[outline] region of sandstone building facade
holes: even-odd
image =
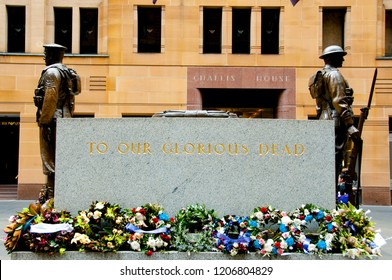
[[[53,42],[68,46],[64,63],[77,70],[82,80],[82,94],[77,97],[76,117],[114,118],[129,117],[148,117],[165,110],[208,109],[228,110],[236,113],[241,117],[308,120],[315,117],[315,106],[308,90],[308,78],[323,65],[323,61],[318,58],[326,45],[340,44],[348,53],[341,71],[355,91],[354,112],[359,117],[361,108],[367,106],[374,70],[379,70],[370,113],[363,130],[364,147],[361,179],[363,204],[391,205],[391,163],[390,140],[392,105],[392,0],[300,0],[294,7],[291,0],[78,0],[0,0],[0,125],[2,154],[0,158],[0,185],[15,185],[19,199],[35,199],[44,181],[39,153],[38,132],[32,95],[43,67],[43,44]]]

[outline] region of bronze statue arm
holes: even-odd
[[[51,123],[52,119],[57,108],[57,103],[58,99],[61,80],[61,76],[58,70],[54,69],[48,69],[45,74],[45,79],[44,90],[45,93],[44,98],[41,115],[39,121],[39,126],[48,125]]]

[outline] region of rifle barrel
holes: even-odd
[[[374,90],[377,78],[378,69],[376,67],[375,70],[373,78],[371,87],[370,94],[368,102],[367,108],[370,109],[373,95]]]

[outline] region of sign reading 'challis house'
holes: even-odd
[[[249,215],[254,207],[269,205],[284,210],[291,210],[305,203],[313,203],[329,209],[335,206],[334,191],[334,146],[333,125],[329,122],[282,120],[197,118],[138,118],[136,119],[65,119],[59,121],[58,128],[56,163],[56,185],[55,196],[56,206],[73,212],[89,206],[91,201],[100,200],[118,204],[123,207],[136,207],[148,203],[160,203],[167,212],[174,215],[183,207],[193,204],[203,204],[223,215],[228,214]]]

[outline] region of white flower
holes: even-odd
[[[347,249],[346,252],[343,253],[344,256],[348,256],[349,258],[354,259],[359,255],[359,253],[358,249],[354,249],[356,248],[352,249]]]
[[[238,253],[238,251],[234,249],[230,250],[230,255],[233,256],[237,255]]]
[[[325,241],[327,242],[331,242],[333,240],[334,236],[334,234],[328,233],[327,233],[325,237]]]
[[[128,242],[133,250],[136,251],[141,251],[139,242],[135,241],[129,242],[128,240]]]
[[[283,249],[287,249],[288,245],[287,245],[286,241],[282,240],[280,243],[280,247]]]
[[[309,252],[312,252],[316,250],[316,245],[314,244],[309,244],[308,249]]]
[[[156,249],[156,242],[154,238],[153,237],[149,237],[149,238],[146,244],[147,244],[147,246],[153,249],[154,252]]]
[[[89,244],[91,241],[87,235],[78,233],[75,233],[74,237],[71,241],[71,244],[75,243],[76,245],[79,241],[82,244]]]
[[[267,252],[271,252],[273,248],[273,243],[275,242],[271,239],[268,239],[266,243],[264,245],[263,249],[267,251]]]
[[[94,220],[95,219],[99,219],[101,217],[102,213],[100,211],[96,210],[93,215]]]
[[[255,215],[258,220],[262,220],[264,216],[262,212],[260,211],[259,211],[255,213]]]
[[[304,243],[306,239],[307,238],[305,234],[301,233],[299,237],[298,236],[298,241],[302,243]]]
[[[159,238],[157,238],[156,241],[156,247],[159,248],[163,246],[164,246],[164,241]]]
[[[135,233],[133,236],[134,240],[139,240],[143,238],[143,233],[142,233],[138,232],[140,233]]]
[[[99,202],[95,205],[95,209],[99,209],[99,210],[103,209],[105,205],[104,204],[103,202]]]
[[[145,220],[145,216],[138,212],[137,214],[136,212],[136,217],[135,215],[136,220],[141,221]]]
[[[124,217],[119,216],[117,217],[115,222],[117,223],[115,224],[120,224],[122,222],[123,218]]]
[[[284,216],[285,217],[282,217],[281,221],[284,225],[288,226],[287,225],[292,222],[291,218],[288,216]]]

